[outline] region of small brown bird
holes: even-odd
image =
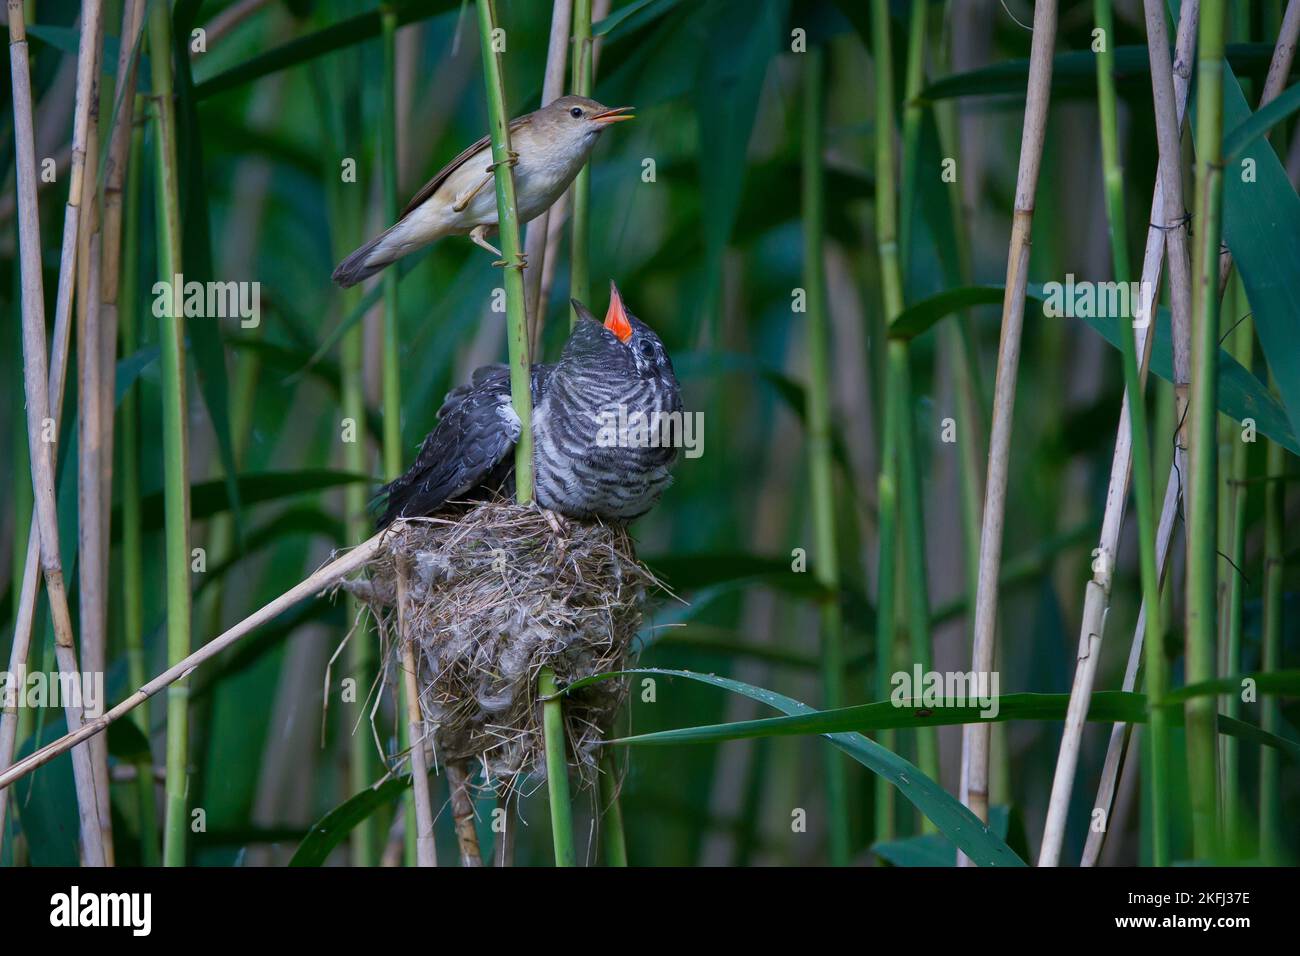
[[[353,286],[414,251],[449,235],[468,235],[472,241],[498,256],[502,254],[485,239],[498,225],[490,138],[485,136],[458,155],[419,191],[403,211],[398,222],[348,256],[335,270],[332,277],[342,288]],[[601,133],[608,125],[633,118],[630,107],[608,108],[586,97],[565,96],[510,123],[511,151],[515,160],[514,176],[520,223],[527,223],[548,209],[570,185],[587,159]]]

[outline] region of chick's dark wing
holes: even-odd
[[[448,394],[440,411],[438,424],[426,438],[414,463],[407,472],[379,491],[385,509],[378,523],[381,528],[399,517],[423,516],[434,513],[448,501],[462,496],[482,483],[509,455],[520,433],[520,422],[511,405],[508,369],[502,364],[477,370],[470,385],[458,387]]]

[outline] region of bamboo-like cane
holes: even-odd
[[[517,158],[511,148],[500,56],[495,47],[496,14],[494,0],[478,0],[478,17],[487,96],[501,246],[505,285],[512,406],[521,423],[520,435],[515,447],[515,481],[517,502],[525,505],[533,500],[533,469],[531,373],[521,250],[513,168]]]
[[[79,231],[91,92],[97,68],[100,3],[90,0],[83,6],[74,113],[73,148],[56,299],[54,347],[47,360],[36,185],[35,152],[27,42],[21,0],[8,0],[11,70],[14,103],[23,325],[24,383],[35,508],[11,656],[18,662],[12,673],[25,673],[35,608],[38,563],[46,584],[55,632],[55,650],[59,669],[69,676],[73,691],[64,708],[70,732],[78,729],[82,722],[80,679],[60,555],[54,487],[54,453],[66,368],[72,296]],[[106,862],[91,751],[83,746],[72,754],[84,861],[90,866],[103,866]],[[0,757],[6,765],[12,758],[17,714],[5,714]],[[0,801],[0,822],[3,818],[5,801]]]
[[[1007,270],[989,442],[989,455],[981,536],[979,580],[974,623],[972,671],[988,673],[993,669],[1000,566],[1016,383],[1024,314],[1034,202],[1042,155],[1050,93],[1057,14],[1056,0],[1036,0],[1026,99]],[[989,724],[966,724],[963,735],[961,800],[983,821],[988,819]],[[958,864],[969,865],[969,859],[959,853]]]
[[[1177,146],[1179,125],[1186,102],[1198,11],[1196,2],[1183,3],[1176,42],[1177,68],[1170,61],[1163,10],[1158,2],[1147,6],[1150,56],[1161,158],[1143,265],[1139,312],[1147,323],[1144,337],[1135,343],[1139,385],[1136,391],[1126,384],[1099,543],[1094,564],[1097,570],[1087,585],[1075,675],[1049,803],[1039,861],[1040,865],[1055,865],[1059,861],[1086,713],[1098,666],[1129,482],[1138,458],[1145,456],[1147,442],[1141,383],[1145,381],[1163,253],[1170,256],[1171,300],[1183,319],[1174,322],[1176,366],[1187,363],[1187,289],[1173,293],[1172,288],[1187,280],[1186,241]],[[1150,738],[1154,754],[1162,754],[1167,743],[1162,712],[1154,710]],[[1163,833],[1168,800],[1157,799],[1154,813],[1156,833]],[[1149,480],[1138,485],[1143,510],[1150,506]],[[1144,540],[1140,548],[1146,558],[1157,550],[1153,542]],[[1164,841],[1156,839],[1156,862],[1163,863]],[[1162,788],[1166,777],[1157,771],[1153,778]],[[1145,569],[1143,581],[1145,593],[1149,581]],[[1172,263],[1181,257],[1182,265],[1176,268]],[[1159,624],[1153,614],[1149,625]],[[1150,531],[1149,522],[1139,530]]]
[[[86,143],[87,166],[82,179],[82,222],[79,230],[76,275],[78,441],[77,445],[79,653],[82,666],[87,674],[104,673],[107,661],[107,512],[102,496],[102,475],[106,470],[102,456],[103,406],[100,305],[101,254],[102,244],[98,215],[100,86],[98,67],[91,84]],[[90,743],[99,807],[109,807],[108,755],[106,741],[97,739]],[[100,812],[100,823],[106,866],[114,863],[110,813]],[[101,13],[92,42],[98,51],[102,45],[103,17]]]
[[[167,605],[167,649],[169,662],[184,660],[191,650],[190,516],[184,326],[177,289],[173,291],[170,314],[160,320],[164,465],[164,525]],[[155,127],[158,253],[159,269],[164,282],[172,283],[182,269],[175,104],[173,99],[171,9],[167,3],[154,3],[149,12],[149,44]],[[166,791],[164,827],[164,866],[184,865],[189,828],[188,781],[189,686],[182,679],[168,688],[167,708]]]
[[[829,596],[820,604],[823,705],[829,709],[843,705],[843,623],[839,602],[840,576],[836,537],[836,504],[831,444],[830,377],[830,340],[823,245],[825,206],[822,143],[825,109],[824,60],[821,48],[813,48],[804,55],[802,153],[801,162],[803,237],[803,280],[806,291],[806,330],[809,367],[807,394],[807,447],[809,459],[811,517],[814,529],[815,571],[819,584]],[[849,860],[849,825],[846,769],[841,754],[825,752],[830,856],[833,865],[846,865]]]
[[[562,702],[553,670],[548,666],[541,669],[538,681],[538,693],[542,700],[545,759],[552,828],[552,838],[556,867],[571,867],[576,865],[566,750],[567,744]]]
[[[525,277],[530,354],[536,354],[541,344],[541,333],[544,323],[544,301],[541,297],[543,276],[550,253],[549,236],[550,210],[548,209],[526,226],[525,255],[527,263]],[[554,0],[540,105],[546,105],[563,94],[573,0]]]
[[[132,711],[154,695],[187,677],[201,664],[211,659],[306,598],[321,593],[364,565],[379,552],[387,535],[400,533],[405,523],[399,520],[342,556],[337,558],[221,634],[144,684],[126,699],[99,717],[87,721],[78,729],[52,742],[0,773],[0,790],[80,743],[104,731],[114,722]]]
[[[421,867],[435,867],[437,863],[429,770],[426,753],[426,739],[418,682],[418,665],[413,638],[408,635],[406,606],[407,598],[406,570],[398,560],[397,575],[397,639],[401,655],[405,707],[407,721],[415,828],[416,864]]]
[[[1219,315],[1219,250],[1222,227],[1223,56],[1225,40],[1226,7],[1223,0],[1203,0],[1198,44],[1197,101],[1196,213],[1199,232],[1194,252],[1192,378],[1188,407],[1188,425],[1190,477],[1187,509],[1188,557],[1186,579],[1186,679],[1188,684],[1211,679],[1215,674],[1217,529],[1216,516],[1217,439],[1216,435]],[[1184,707],[1194,852],[1198,860],[1212,861],[1218,854],[1218,779],[1214,698],[1208,697],[1188,701]]]
[[[1284,18],[1259,104],[1261,108],[1281,93],[1290,70],[1300,32],[1300,0],[1291,0]],[[1129,727],[1125,724],[1115,724],[1112,729],[1094,807],[1102,810],[1109,817],[1125,749],[1129,740]],[[1177,469],[1171,471],[1157,538],[1158,565],[1162,579],[1166,572],[1166,560],[1176,514],[1176,496],[1181,483],[1179,473]],[[1135,690],[1143,654],[1145,604],[1140,610],[1122,690]],[[1175,56],[1182,62],[1190,63],[1192,45],[1195,37],[1195,21],[1192,22],[1184,45],[1184,23],[1188,4],[1184,4]],[[1083,866],[1094,865],[1099,857],[1107,830],[1089,830],[1082,861]],[[1189,84],[1190,68],[1174,76],[1180,116]],[[1231,255],[1221,255],[1219,276],[1221,293],[1232,265]],[[1155,223],[1159,220],[1154,200],[1150,222]],[[1161,177],[1157,175],[1156,200],[1161,198]],[[1186,474],[1186,461],[1184,456],[1179,458],[1179,468]]]
[[[916,4],[911,8],[905,81],[902,168],[903,216],[901,222],[893,194],[896,178],[893,157],[893,80],[887,5],[879,2],[873,9],[880,24],[872,32],[877,50],[876,156],[877,238],[885,298],[885,323],[893,323],[904,307],[910,231],[901,225],[912,219],[922,107],[917,100],[923,86],[927,4]],[[906,340],[889,340],[887,402],[898,419],[898,489],[909,641],[912,660],[928,673],[933,664],[923,505],[923,487],[914,424],[909,349]],[[917,763],[923,773],[937,781],[939,773],[937,728],[925,727],[916,729]],[[921,830],[932,833],[935,825],[921,814]]]
[[[476,816],[469,781],[469,774],[464,762],[448,762],[445,767],[448,784],[454,827],[460,851],[460,862],[463,867],[479,867],[483,866],[476,826]]]

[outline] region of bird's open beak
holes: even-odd
[[[611,108],[591,115],[590,119],[594,122],[604,125],[612,124],[617,122],[635,119],[635,116],[629,112],[635,108],[630,106]]]
[[[609,330],[622,342],[626,344],[632,336],[633,331],[620,295],[616,286],[611,279],[611,292],[610,301],[604,323],[605,328]]]

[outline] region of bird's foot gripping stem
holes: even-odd
[[[487,167],[487,170],[494,173],[496,169],[502,166],[513,167],[517,166],[519,159],[519,153],[512,149],[507,151],[506,158],[498,162],[494,162]]]
[[[477,245],[498,257],[502,257],[502,252],[485,239],[490,227],[488,224],[479,224],[472,229],[469,234],[469,238]]]

